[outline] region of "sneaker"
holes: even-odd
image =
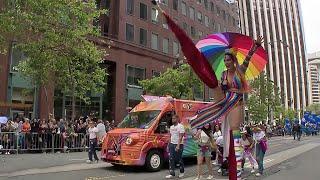
[[[168,175],[164,178],[169,179],[174,178],[174,176],[170,175]]]
[[[184,173],[180,173],[178,177],[181,178],[183,178],[184,177]]]
[[[259,177],[262,175],[260,173],[256,173],[256,176]]]
[[[214,176],[210,175],[205,179],[210,180],[214,179],[213,178],[213,177]]]
[[[193,180],[200,180],[201,178],[202,177],[198,177],[198,176]]]
[[[255,173],[255,170],[253,168],[250,173]]]
[[[94,161],[89,160],[86,161],[87,164],[90,164]]]
[[[219,170],[218,168],[218,173],[221,173],[222,172],[221,167]]]
[[[98,163],[99,160],[95,160],[95,163]]]

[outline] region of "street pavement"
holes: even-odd
[[[75,180],[91,180],[114,179],[118,180],[127,179],[133,180],[137,179],[163,179],[168,172],[167,167],[159,172],[150,173],[139,167],[125,167],[117,168],[107,163],[101,162],[97,164],[86,164],[84,163],[87,158],[87,152],[82,152],[78,153],[38,154],[0,155],[0,180],[38,180],[42,179],[49,180],[62,179]],[[304,180],[312,179],[312,177],[320,177],[320,173],[316,168],[320,166],[320,156],[314,159],[311,157],[320,153],[320,136],[314,137],[303,137],[301,141],[294,141],[292,137],[274,137],[269,142],[269,149],[266,155],[265,162],[266,171],[265,176],[259,179],[287,179],[288,173],[295,174],[290,171],[296,172],[299,175],[307,173],[311,175]],[[186,167],[185,180],[195,179],[196,170],[195,159],[185,159]],[[248,179],[258,179],[249,174],[248,164],[244,176]],[[227,179],[227,177],[222,177],[214,170],[216,179]],[[300,163],[305,166],[288,166],[292,164]],[[292,175],[291,180],[298,176]],[[319,176],[313,176],[317,172]],[[213,168],[217,170],[218,166]],[[311,158],[305,158],[304,156]]]

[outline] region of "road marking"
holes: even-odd
[[[84,161],[89,159],[87,158],[80,158],[76,159],[68,159],[71,161]]]
[[[102,180],[114,178],[120,177],[124,177],[126,175],[122,174],[120,175],[112,176],[98,177],[88,177],[84,179],[86,180]]]
[[[29,175],[34,174],[44,174],[51,173],[64,172],[82,170],[95,169],[109,167],[107,166],[112,166],[111,164],[102,162],[103,163],[91,164],[82,163],[76,164],[71,164],[60,166],[55,166],[47,168],[38,168],[23,170],[10,173],[4,173],[0,174],[0,177],[12,177]]]

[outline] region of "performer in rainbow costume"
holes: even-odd
[[[188,62],[200,79],[209,87],[213,89],[216,102],[204,108],[198,112],[197,117],[190,122],[192,129],[200,128],[209,122],[213,122],[222,119],[222,131],[224,138],[225,149],[224,156],[229,158],[229,179],[234,180],[241,179],[241,167],[242,149],[240,143],[241,136],[239,127],[243,120],[243,94],[249,92],[250,88],[246,79],[247,75],[246,72],[248,68],[251,58],[262,44],[264,38],[260,37],[254,42],[254,44],[242,62],[242,64],[239,64],[238,60],[232,49],[225,49],[224,62],[226,69],[222,73],[220,83],[214,71],[214,70],[208,60],[203,53],[199,51],[201,48],[201,43],[199,49],[194,44],[190,38],[186,34],[161,8],[158,3],[154,0],[152,2],[158,9],[163,14],[167,21],[168,25],[179,41],[183,52],[188,61]]]

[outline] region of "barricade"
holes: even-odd
[[[59,152],[74,151],[84,151],[88,149],[89,145],[89,136],[86,134],[76,133],[72,133],[68,135],[65,133],[56,134],[58,133],[51,134],[53,133],[28,133],[4,132],[0,132],[0,152],[5,153],[13,153],[36,152],[54,152],[61,151]]]

